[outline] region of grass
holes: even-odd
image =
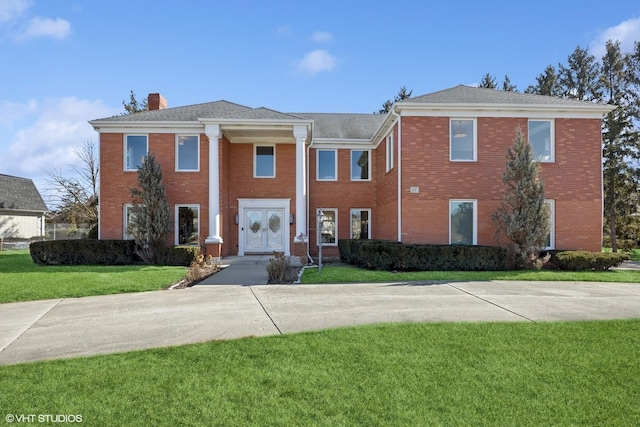
[[[393,272],[362,269],[352,266],[323,266],[320,276],[317,268],[306,268],[301,279],[302,284],[328,283],[387,282],[425,281],[477,281],[494,280],[537,281],[586,281],[640,283],[640,271],[622,270],[600,271],[581,271],[577,272],[552,270],[498,271],[435,271],[413,272]]]
[[[162,289],[182,279],[186,271],[184,267],[132,266],[40,266],[33,263],[28,251],[2,251],[0,255],[0,303],[47,299],[90,296],[130,292],[138,292]]]
[[[376,325],[299,334],[210,343],[94,357],[0,367],[0,406],[5,414],[80,414],[86,425],[218,425],[222,426],[375,425],[413,426],[418,425],[499,425],[528,426],[551,425],[640,425],[640,363],[636,363],[640,334],[640,320],[618,321],[535,323],[435,323]]]

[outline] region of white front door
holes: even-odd
[[[284,252],[285,248],[285,231],[288,224],[285,220],[285,209],[275,208],[246,208],[244,218],[245,252],[258,253]]]

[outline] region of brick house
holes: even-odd
[[[130,187],[136,186],[136,171],[147,151],[154,152],[163,169],[168,200],[173,209],[175,229],[169,244],[201,244],[214,256],[243,255],[280,251],[294,255],[317,254],[318,238],[323,242],[323,254],[336,255],[338,238],[371,238],[439,244],[496,245],[491,217],[502,199],[501,176],[505,168],[507,147],[512,146],[518,126],[524,131],[541,163],[541,173],[552,214],[552,231],[548,241],[550,248],[600,251],[602,242],[602,193],[601,120],[611,106],[588,102],[470,87],[462,85],[395,103],[389,114],[284,113],[264,108],[252,108],[224,101],[170,108],[160,94],[149,94],[149,111],[90,121],[100,135],[101,182],[99,236],[103,239],[126,239],[126,225],[131,205]]]

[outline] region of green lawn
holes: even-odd
[[[395,273],[384,271],[367,270],[351,266],[324,266],[320,275],[317,268],[309,268],[304,271],[301,282],[305,284],[324,283],[389,282],[422,281],[475,281],[494,280],[555,281],[582,281],[615,282],[640,283],[640,271],[621,270],[601,271],[582,271],[578,272],[551,270],[503,271],[481,271],[477,272],[461,271],[443,271],[403,272]]]
[[[104,356],[0,367],[0,404],[3,414],[81,414],[84,425],[172,426],[176,425],[239,426],[361,425],[366,426],[466,425],[527,426],[556,425],[600,425],[623,426],[640,425],[640,364],[637,359],[640,342],[640,320],[598,322],[398,324],[366,326],[300,334],[209,343]]]
[[[75,297],[155,290],[162,289],[182,279],[186,271],[184,267],[130,266],[40,266],[33,263],[28,251],[2,251],[0,255],[0,303],[70,297]]]

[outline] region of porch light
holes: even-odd
[[[237,226],[239,223],[239,215],[237,212],[234,217],[234,222]]]
[[[289,218],[289,224],[292,225],[293,225],[295,221],[294,222],[295,218],[293,213],[290,213]]]

